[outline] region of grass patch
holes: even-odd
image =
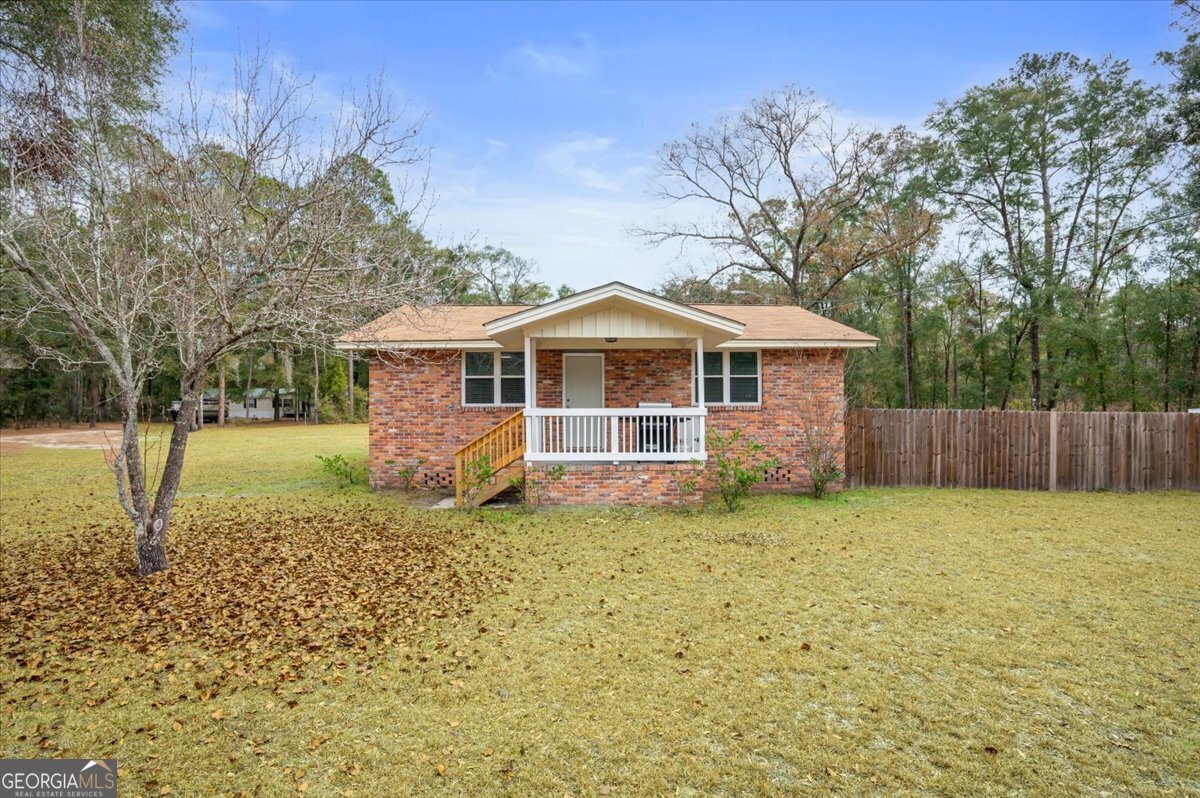
[[[781,496],[752,498],[743,513],[611,511],[419,513],[356,486],[340,490],[322,477],[315,454],[365,455],[364,427],[204,430],[191,446],[171,579],[187,582],[195,618],[220,620],[220,646],[202,632],[140,648],[149,601],[117,573],[129,547],[97,452],[25,449],[6,456],[0,474],[0,514],[5,536],[4,646],[24,658],[5,658],[0,753],[6,756],[115,756],[127,794],[394,795],[602,795],[1187,794],[1200,792],[1200,580],[1197,494],[1040,494],[990,491],[854,491],[824,502]],[[321,607],[317,629],[354,629],[370,590],[396,611],[363,649],[324,632],[290,679],[274,678],[311,628],[289,608],[287,589],[323,594],[336,584],[334,597],[308,595],[303,605]],[[427,593],[407,596],[406,578],[353,567],[356,542],[370,561],[439,573],[433,593],[461,578],[463,598],[439,619]],[[264,668],[241,659],[213,692],[206,677],[255,643],[275,653]],[[195,598],[225,558],[244,558],[265,547],[274,562],[225,575]],[[58,591],[13,582],[36,582],[42,572],[81,581],[74,603],[55,600]],[[89,612],[116,603],[117,618],[96,614],[96,623],[114,625],[94,638],[78,633]],[[280,636],[260,639],[249,613]],[[95,558],[106,564],[96,576],[81,572]],[[20,681],[38,655],[37,681]],[[332,529],[352,529],[344,550]],[[240,592],[262,596],[265,604],[247,604]]]

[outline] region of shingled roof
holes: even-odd
[[[456,344],[497,345],[484,326],[489,323],[540,306],[520,305],[469,305],[447,304],[419,308],[407,307],[400,308],[338,339],[340,347],[364,349],[428,345],[451,348]],[[871,347],[878,342],[874,337],[799,307],[771,305],[697,304],[678,307],[682,311],[686,307],[744,325],[743,333],[722,344],[722,348],[780,347],[785,348],[820,347],[834,348]]]

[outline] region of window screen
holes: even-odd
[[[525,363],[524,352],[464,352],[464,382],[463,391],[464,403],[470,405],[525,404]]]

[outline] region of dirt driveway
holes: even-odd
[[[8,430],[0,431],[0,452],[12,452],[29,446],[45,448],[68,449],[91,449],[102,450],[107,449],[113,444],[119,444],[121,432],[119,424],[101,424],[94,427],[33,428],[18,430]]]

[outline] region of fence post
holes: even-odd
[[[1050,447],[1049,462],[1049,490],[1053,492],[1057,491],[1057,450],[1058,446],[1057,417],[1057,410],[1051,409],[1049,414],[1050,416],[1050,430],[1049,443]]]

